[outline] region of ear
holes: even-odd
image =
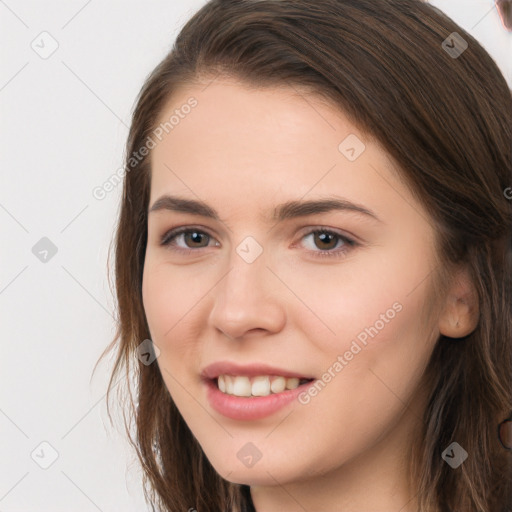
[[[465,268],[458,270],[452,280],[450,285],[447,289],[444,305],[441,309],[439,320],[439,329],[440,333],[448,337],[455,338],[463,337],[471,333],[476,329],[479,319],[479,304],[478,295],[470,277],[468,270]]]

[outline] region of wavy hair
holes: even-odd
[[[183,27],[169,53],[147,78],[137,98],[126,147],[125,178],[115,238],[115,291],[119,315],[115,337],[105,352],[115,351],[115,362],[108,389],[109,400],[119,381],[126,431],[143,467],[146,500],[163,511],[179,512],[194,508],[199,512],[253,511],[248,486],[230,483],[218,476],[174,404],[156,364],[145,365],[135,356],[138,345],[150,336],[142,300],[142,280],[147,234],[147,214],[151,174],[150,154],[134,159],[155,129],[157,121],[176,89],[200,79],[228,76],[257,87],[291,86],[309,90],[342,110],[359,130],[378,141],[399,165],[399,173],[417,199],[427,209],[436,228],[442,276],[448,278],[455,265],[465,264],[478,294],[480,316],[477,328],[467,337],[445,341],[440,335],[424,376],[430,399],[424,413],[423,432],[409,470],[415,479],[421,511],[511,512],[511,454],[498,442],[497,426],[512,410],[512,134],[512,94],[493,59],[474,38],[437,8],[418,0],[209,0]],[[442,451],[455,440],[470,454],[467,460],[455,471],[441,459]],[[454,31],[468,44],[466,50],[455,41]]]

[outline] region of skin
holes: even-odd
[[[473,291],[463,271],[457,273],[446,294],[434,301],[432,282],[437,263],[434,242],[435,230],[424,210],[399,178],[393,163],[383,148],[357,129],[345,115],[317,97],[298,92],[298,88],[252,88],[224,77],[211,82],[195,83],[176,91],[160,116],[163,122],[193,95],[199,104],[153,148],[150,207],[163,193],[203,201],[219,212],[220,221],[192,214],[161,210],[148,215],[148,238],[143,278],[143,301],[152,339],[161,351],[157,361],[167,387],[177,407],[217,472],[231,482],[249,484],[258,512],[290,511],[401,512],[417,510],[414,488],[408,480],[409,447],[417,437],[426,395],[421,378],[440,333],[456,338],[473,331],[478,313]],[[351,345],[358,333],[373,325],[396,302],[403,307],[322,390],[305,405],[297,401],[267,418],[249,422],[225,418],[210,407],[199,374],[206,365],[219,360],[266,363],[320,378]],[[318,199],[335,195],[373,210],[380,220],[349,211],[330,211],[275,223],[269,218],[274,208],[285,201]],[[367,147],[355,161],[349,161],[337,147],[350,134],[355,134]],[[246,236],[252,236],[264,251],[253,263],[247,263],[235,250]],[[164,234],[182,225],[207,233],[198,241],[180,234],[169,247],[159,245]],[[249,441],[263,454],[253,467],[245,467],[236,454]],[[359,242],[356,246],[344,245],[343,239],[321,241],[310,232],[324,227]],[[342,257],[322,257],[321,252],[334,252],[346,248]],[[177,252],[177,248],[192,249],[188,254]]]

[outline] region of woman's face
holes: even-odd
[[[297,94],[293,88],[252,89],[235,82],[219,79],[210,84],[191,85],[176,92],[159,121],[169,123],[153,137],[151,186],[148,237],[143,278],[143,299],[151,336],[160,351],[157,363],[174,402],[217,472],[230,481],[258,486],[291,484],[302,480],[326,477],[340,471],[368,471],[392,479],[403,470],[406,443],[423,410],[420,380],[439,333],[435,315],[428,313],[435,267],[434,232],[426,213],[399,179],[386,152],[356,129],[342,113],[311,96]],[[187,228],[189,232],[168,236],[175,228]],[[293,377],[312,380],[298,386]]]

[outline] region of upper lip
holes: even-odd
[[[301,379],[313,379],[314,377],[305,374],[284,369],[261,363],[255,363],[243,365],[227,361],[217,361],[203,368],[201,372],[201,377],[208,379],[214,379],[221,375],[248,376],[247,377],[269,375],[282,376],[287,378],[291,378],[295,377]]]

